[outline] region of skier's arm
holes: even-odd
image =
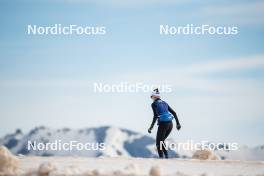
[[[154,114],[152,122],[150,128],[151,130],[153,128],[158,117],[158,116],[155,110],[154,105],[153,103],[151,106],[153,111],[153,115]]]
[[[176,121],[177,126],[178,125],[180,125],[176,112],[168,105],[168,110],[174,117]]]

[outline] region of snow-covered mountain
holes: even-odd
[[[67,128],[59,129],[53,129],[45,127],[39,127],[32,129],[29,133],[25,134],[20,130],[18,130],[13,134],[7,135],[0,140],[0,145],[4,145],[9,148],[12,153],[17,154],[27,155],[46,156],[87,156],[91,157],[106,156],[112,156],[110,157],[119,156],[148,157],[156,157],[155,146],[155,140],[148,136],[144,135],[128,130],[114,127],[104,126],[105,127],[92,128],[88,128],[76,130],[71,129]],[[70,141],[74,141],[78,143],[85,144],[91,144],[90,148],[93,148],[90,150],[77,150],[76,147],[69,151],[61,150],[57,149],[55,150],[48,148],[43,149],[45,150],[28,150],[28,141],[30,141],[33,145],[35,140],[37,142],[34,144],[43,144],[52,143],[56,142],[61,144],[70,143]],[[105,143],[104,150],[99,150],[97,145]],[[178,155],[172,151],[170,154],[175,157]]]
[[[53,129],[45,127],[38,127],[25,134],[21,130],[17,130],[15,133],[7,135],[0,139],[0,145],[5,145],[14,154],[41,156],[86,156],[90,157],[107,156],[113,157],[118,156],[123,156],[142,157],[146,158],[151,157],[157,157],[157,154],[155,144],[155,140],[151,137],[129,130],[115,127],[105,126],[104,127],[77,129],[64,128],[60,129]],[[240,146],[238,150],[232,151],[214,151],[221,159],[234,160],[264,160],[264,146],[259,146],[254,148],[250,148],[245,146]],[[28,150],[28,141],[32,142],[36,141],[37,144],[60,143],[60,144],[69,143],[73,141],[83,144],[92,144],[92,150],[78,150],[74,148],[70,151],[58,149],[54,150],[50,148],[42,150]],[[183,151],[180,150],[176,151],[169,151],[170,157],[191,158],[194,151]],[[105,144],[104,150],[99,150],[98,145],[103,143]],[[175,143],[178,141],[170,141]]]
[[[214,152],[222,158],[220,159],[227,160],[251,160],[260,161],[264,161],[264,145],[259,146],[251,148],[247,146],[243,145],[245,146],[239,146],[238,150],[228,151],[216,151]]]

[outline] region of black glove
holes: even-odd
[[[179,124],[178,123],[176,127],[178,131],[179,130],[181,129],[181,125]]]
[[[151,133],[152,128],[151,127],[148,129],[148,133]]]

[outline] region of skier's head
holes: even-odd
[[[157,88],[153,90],[153,93],[152,91],[150,98],[151,96],[151,99],[155,100],[160,98],[160,93],[158,89],[159,88]]]

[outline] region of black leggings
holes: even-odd
[[[158,153],[160,158],[163,158],[164,154],[166,159],[167,157],[168,159],[168,153],[165,146],[165,140],[169,135],[173,127],[173,123],[171,122],[159,122],[159,125],[156,138],[156,145]],[[162,141],[163,143],[163,144],[161,143]]]

